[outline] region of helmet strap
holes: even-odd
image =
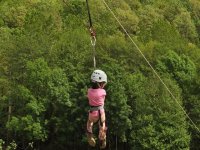
[[[100,89],[101,87],[103,89],[105,87],[106,83],[97,83]]]
[[[98,87],[101,88],[101,87],[100,83],[97,82]]]

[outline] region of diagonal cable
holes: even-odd
[[[106,0],[102,0],[105,5],[107,8],[111,13],[116,20],[119,24],[123,30],[129,38],[139,52],[145,60],[149,66],[153,71],[158,78],[167,90],[172,97],[174,99],[181,109],[185,114],[186,116],[197,130],[200,134],[200,131],[196,124],[193,121],[189,116],[187,113],[178,101],[170,90],[164,82],[156,71],[148,60],[140,49],[129,34],[126,30],[122,24],[116,16],[115,14],[105,1]]]

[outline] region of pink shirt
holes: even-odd
[[[100,89],[95,89],[89,88],[88,91],[87,96],[89,100],[89,104],[92,106],[99,106],[104,105],[105,98],[106,94],[106,91],[104,89],[98,88]]]

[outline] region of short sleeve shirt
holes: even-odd
[[[104,89],[98,88],[100,89],[95,89],[89,88],[88,91],[87,96],[89,100],[89,104],[92,106],[99,106],[104,105],[105,98],[106,94],[106,91]]]

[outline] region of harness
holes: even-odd
[[[101,117],[101,111],[99,110],[104,109],[104,105],[100,105],[102,106],[90,106],[90,111],[89,109],[90,112],[97,111],[98,111],[99,116],[100,126],[103,126],[103,123]]]

